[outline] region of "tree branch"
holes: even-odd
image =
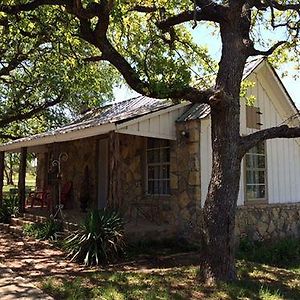
[[[287,42],[288,41],[280,41],[276,43],[271,47],[267,50],[264,51],[255,49],[254,47],[250,48],[249,49],[248,56],[258,56],[256,55],[268,56],[272,54],[276,49]]]
[[[300,137],[300,126],[298,127],[290,127],[287,125],[283,125],[275,127],[274,127],[262,130],[259,131],[243,137],[241,137],[241,142],[242,156],[250,149],[260,142],[271,139],[278,138],[296,138]]]
[[[64,93],[61,93],[57,98],[51,101],[46,101],[42,104],[33,108],[30,110],[26,112],[20,113],[10,116],[5,116],[0,119],[0,127],[6,126],[7,125],[11,123],[16,121],[20,121],[31,118],[32,117],[46,109],[55,105],[63,101],[64,97]]]
[[[190,21],[210,21],[218,23],[221,23],[225,16],[224,12],[227,11],[225,7],[209,1],[196,1],[196,6],[194,11],[190,10],[185,11],[178,14],[165,19],[157,23],[158,27],[163,30],[166,30],[173,26],[178,25]],[[204,2],[201,4],[198,2]]]
[[[155,6],[150,6],[152,7],[147,6],[137,5],[135,6],[128,11],[134,11],[144,13],[150,13],[158,11],[158,8]]]

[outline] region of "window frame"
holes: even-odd
[[[256,154],[248,152],[251,150],[251,149],[245,154],[244,159],[244,164],[243,162],[244,168],[244,203],[247,204],[268,204],[268,177],[267,156],[267,145],[266,141],[263,141],[264,147],[264,154],[254,153]],[[259,167],[251,169],[247,168],[247,162],[246,162],[248,154],[252,155],[250,154],[257,156],[264,156],[264,160],[265,166],[264,168],[259,168]],[[265,197],[263,198],[248,198],[247,195],[247,186],[250,185],[257,186],[264,185],[265,187]],[[257,183],[251,184],[247,184],[247,172],[248,170],[255,171],[264,171],[264,184]]]
[[[171,186],[170,188],[171,180],[171,173],[170,169],[171,165],[171,147],[170,142],[169,140],[153,138],[148,138],[146,139],[145,152],[145,195],[148,196],[157,197],[155,196],[163,197],[167,196],[166,197],[171,195]],[[164,181],[169,182],[169,188],[168,193],[149,193],[149,180],[154,182],[155,181],[163,182]],[[159,162],[155,162],[149,163],[148,160],[148,154],[149,150],[153,151],[154,150],[159,150]],[[168,142],[168,146],[151,147],[151,148],[148,147],[148,143],[149,139],[157,140],[162,141],[160,140],[166,141]],[[159,172],[160,174],[158,179],[154,178],[149,178],[148,173],[149,175],[149,167],[158,167],[156,166],[160,167],[160,171]],[[167,162],[163,162],[163,150],[165,149],[169,149],[169,159]],[[167,166],[169,167],[168,178],[163,178],[163,166]]]

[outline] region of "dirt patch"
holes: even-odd
[[[42,279],[48,276],[59,278],[69,279],[99,270],[104,271],[115,271],[142,272],[146,273],[151,272],[161,272],[170,268],[176,267],[196,265],[199,260],[197,253],[192,252],[163,256],[150,257],[109,265],[104,268],[90,268],[71,262],[66,258],[66,254],[51,244],[47,242],[35,240],[27,237],[13,235],[5,232],[0,232],[0,261],[19,275],[30,280],[33,284],[37,284]]]

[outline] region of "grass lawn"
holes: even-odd
[[[268,299],[272,300],[283,299],[300,299],[300,262],[289,267],[278,268],[278,267],[240,260],[237,264],[239,281],[229,284],[222,284],[214,288],[207,288],[197,283],[197,267],[193,264],[177,267],[147,268],[143,265],[137,266],[133,269],[124,267],[120,268],[116,267],[110,270],[89,272],[85,275],[77,276],[72,279],[56,278],[52,277],[42,280],[41,284],[41,288],[56,299],[104,299],[108,300],[139,299],[237,299]]]
[[[35,176],[31,174],[27,173],[26,176],[26,187],[28,187],[32,192],[35,188],[36,183],[35,179]],[[18,187],[18,176],[17,174],[13,176],[13,180],[15,185],[9,185],[5,184],[3,188],[4,195],[5,194],[9,194],[10,190],[13,189],[17,189]],[[4,184],[6,182],[5,180]]]

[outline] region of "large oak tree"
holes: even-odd
[[[247,136],[240,136],[240,95],[243,70],[247,59],[252,56],[261,55],[269,56],[276,53],[277,58],[287,50],[297,52],[299,45],[300,4],[295,0],[169,0],[145,1],[81,0],[7,0],[5,4],[0,4],[0,10],[7,16],[28,17],[35,11],[46,9],[58,9],[63,16],[72,16],[75,25],[73,34],[92,45],[98,50],[97,56],[86,58],[91,61],[106,61],[112,64],[121,74],[131,88],[143,95],[159,98],[169,98],[179,101],[183,99],[196,103],[207,103],[211,107],[212,137],[212,174],[207,196],[203,210],[203,243],[204,249],[200,263],[203,279],[207,282],[218,280],[232,280],[236,276],[234,262],[234,224],[239,187],[241,160],[247,150],[262,141],[273,138],[291,138],[300,136],[300,128],[290,128],[286,125],[259,131]],[[190,34],[191,27],[196,31],[198,22],[216,25],[221,37],[222,51],[214,83],[210,88],[205,85],[209,70],[214,68],[213,64],[204,49],[194,44]],[[268,31],[279,31],[280,40],[271,43]]]

